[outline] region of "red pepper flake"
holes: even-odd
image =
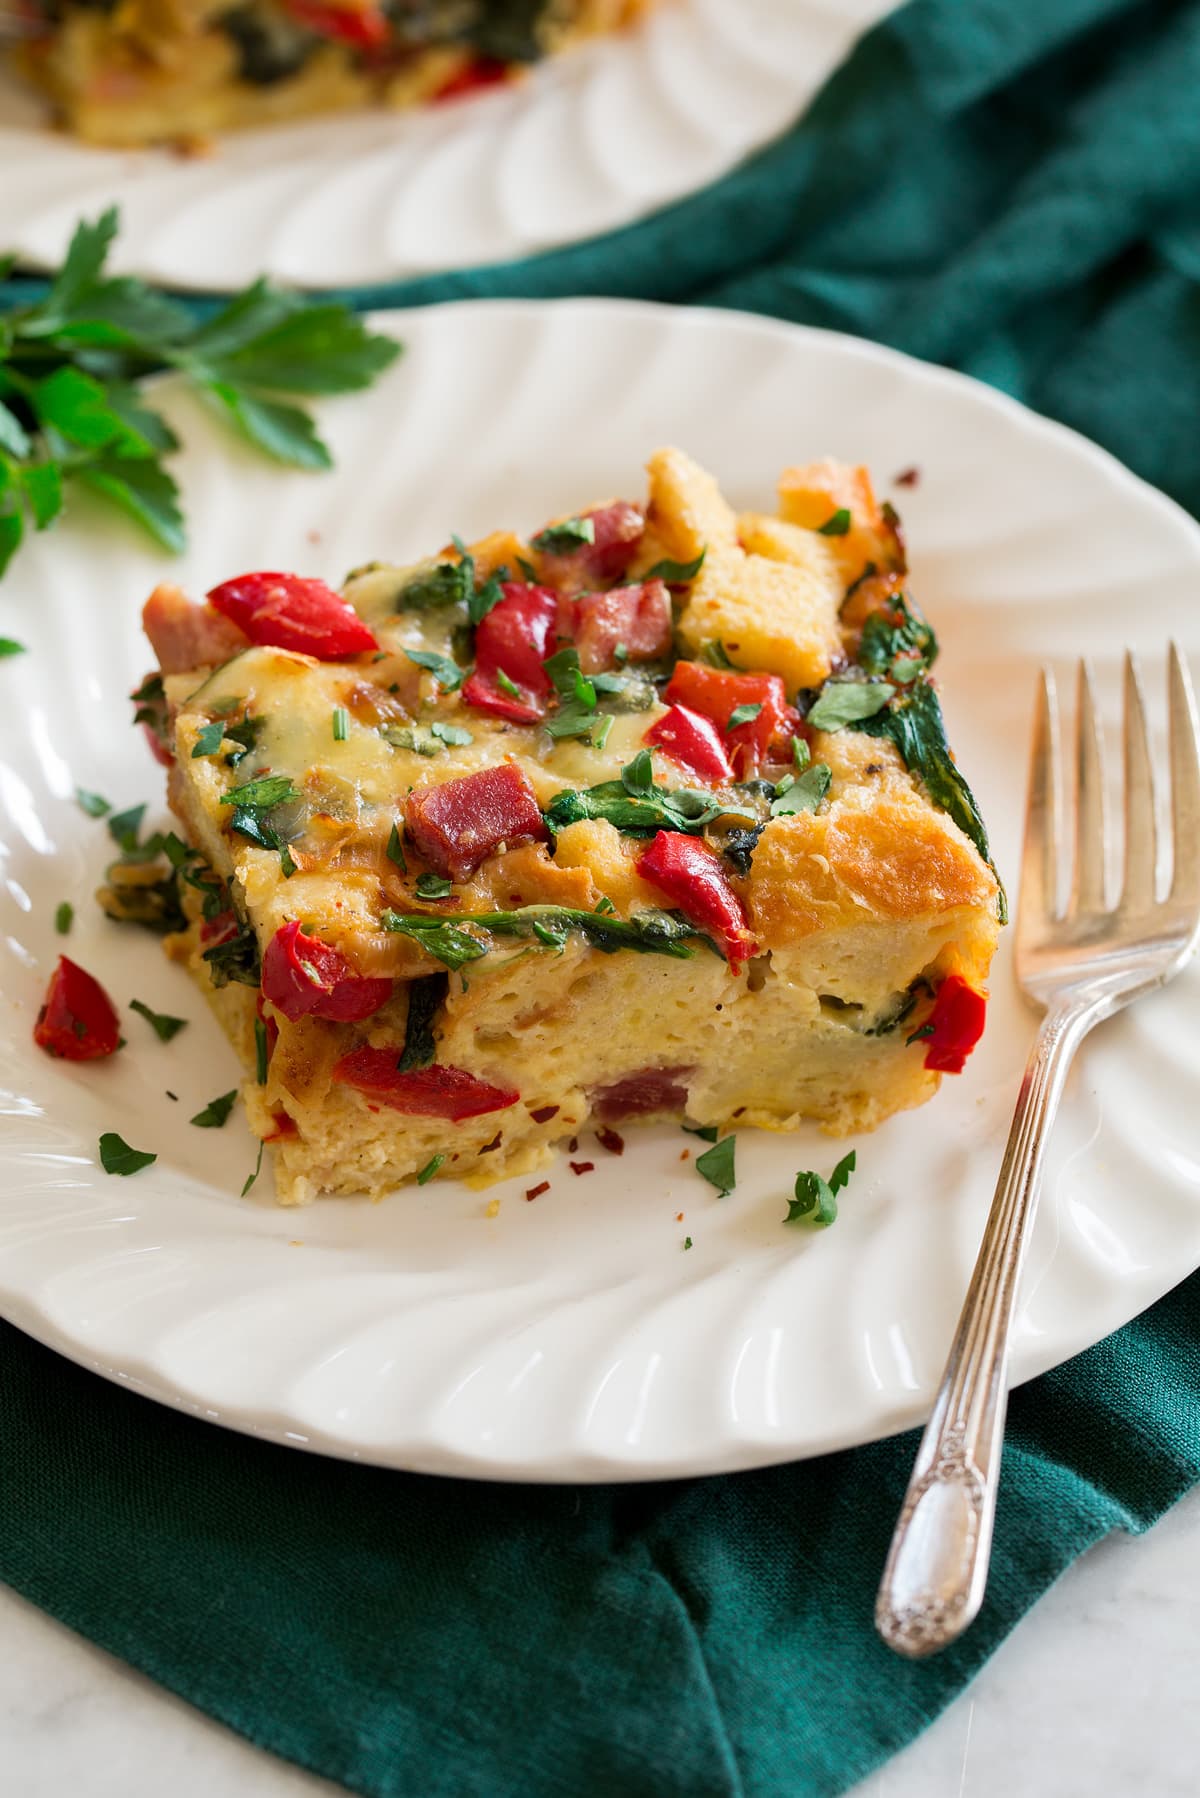
[[[619,1156],[623,1154],[625,1145],[623,1137],[616,1131],[600,1125],[595,1132],[596,1136],[602,1147],[612,1154]]]
[[[491,1152],[499,1148],[502,1138],[502,1132],[498,1132],[496,1136],[487,1144],[482,1146],[478,1153],[481,1154]]]
[[[736,1118],[740,1117],[744,1112],[746,1108],[744,1106],[740,1106],[733,1111],[732,1116]]]
[[[680,1222],[684,1221],[684,1214],[682,1211],[676,1214],[675,1221]]]
[[[568,1150],[569,1154],[574,1154],[578,1149],[578,1137],[572,1136],[568,1144]]]
[[[680,1152],[679,1160],[683,1161],[690,1159],[690,1151],[686,1148]]]
[[[899,487],[914,488],[919,484],[921,473],[919,467],[914,465],[903,470],[893,478],[893,485]]]
[[[527,1202],[531,1202],[535,1200],[550,1189],[550,1182],[546,1180],[531,1188],[526,1190],[525,1197]]]
[[[547,1122],[557,1115],[559,1108],[556,1104],[532,1110],[530,1114],[532,1120],[540,1124]]]
[[[595,1165],[592,1161],[580,1162],[572,1161],[568,1162],[571,1170],[577,1176],[593,1170]]]

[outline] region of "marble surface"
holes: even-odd
[[[1125,1798],[1192,1798],[1197,1789],[1200,1717],[1194,1690],[1194,1619],[1200,1580],[1200,1498],[1197,1491],[1143,1538],[1111,1537],[1071,1568],[931,1731],[856,1789],[853,1798]],[[50,1620],[20,1599],[0,1588],[0,1795],[13,1798],[213,1798],[329,1798],[340,1789],[264,1754]]]

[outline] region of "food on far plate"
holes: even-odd
[[[18,67],[48,95],[62,124],[77,137],[99,145],[132,146],[202,139],[208,134],[378,103],[399,107],[456,97],[510,79],[524,67],[583,38],[618,29],[649,8],[655,0],[17,0],[31,26],[18,51]]]
[[[823,462],[783,473],[778,514],[733,512],[710,475],[677,449],[651,458],[647,501],[606,500],[523,537],[505,529],[403,568],[371,563],[350,574],[341,593],[296,573],[252,572],[221,582],[200,605],[168,585],[151,595],[143,619],[162,668],[135,695],[183,829],[156,863],[141,854],[107,890],[110,912],[168,930],[166,946],[201,982],[245,1063],[251,1126],[275,1149],[278,1195],[289,1203],[452,1175],[482,1181],[538,1168],[579,1131],[657,1116],[787,1130],[806,1117],[841,1135],[932,1097],[942,1072],[958,1072],[984,1026],[984,985],[1004,909],[981,818],[949,751],[930,669],[937,643],[909,594],[896,514],[876,503],[866,471]]]

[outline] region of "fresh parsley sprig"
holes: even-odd
[[[62,512],[66,484],[86,488],[137,521],[163,548],[178,552],[186,541],[178,488],[162,459],[180,445],[169,424],[143,400],[140,382],[160,370],[175,370],[250,443],[277,461],[306,470],[328,469],[333,461],[307,410],[282,396],[317,396],[359,390],[369,385],[400,353],[396,341],[372,333],[341,303],[309,303],[260,279],[200,324],[186,307],[132,278],[106,276],[105,263],[119,224],[114,207],[97,220],[78,224],[64,262],[42,300],[0,313],[0,576],[30,529],[45,530]]]

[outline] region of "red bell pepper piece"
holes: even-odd
[[[943,1073],[962,1073],[967,1058],[983,1034],[986,1018],[986,997],[959,975],[951,974],[944,979],[939,987],[927,1022],[933,1033],[928,1037],[924,1065],[927,1070]]]
[[[373,1014],[392,994],[391,979],[362,977],[339,950],[303,932],[295,919],[279,928],[264,951],[262,971],[262,995],[292,1022],[310,1014],[338,1022],[359,1021]]]
[[[387,1049],[363,1046],[342,1057],[332,1070],[332,1079],[370,1095],[388,1107],[407,1114],[458,1121],[511,1107],[520,1099],[517,1089],[495,1086],[462,1069],[437,1064],[404,1073],[397,1070],[398,1048]]]
[[[601,583],[618,580],[628,567],[641,543],[645,528],[645,517],[638,507],[623,500],[580,514],[580,518],[592,521],[593,541],[583,543],[563,552],[538,551],[539,565],[556,585],[573,592]]]
[[[35,1043],[53,1056],[72,1061],[87,1061],[111,1056],[119,1046],[120,1030],[116,1011],[104,988],[84,969],[64,955],[59,957],[36,1022],[33,1034]]]
[[[322,661],[341,660],[379,649],[376,639],[354,610],[322,580],[278,572],[247,573],[212,588],[207,597],[216,610],[234,622],[255,645],[279,647],[313,656]]]
[[[581,594],[574,604],[574,635],[582,671],[590,673],[611,669],[616,663],[615,650],[619,644],[625,650],[625,662],[650,661],[667,654],[673,642],[673,622],[670,592],[661,579],[640,584]]]
[[[524,773],[513,763],[505,763],[446,783],[415,789],[407,798],[405,812],[408,835],[436,873],[454,880],[464,880],[502,845],[547,838],[548,834],[536,797]]]
[[[647,744],[662,749],[666,754],[701,778],[716,783],[733,782],[734,770],[717,729],[709,719],[681,705],[674,705],[647,730],[642,740]]]
[[[509,65],[502,60],[484,55],[477,55],[461,70],[446,81],[432,96],[435,102],[449,101],[504,82],[509,75]]]
[[[773,675],[720,670],[701,663],[682,661],[678,663],[664,692],[667,702],[681,704],[710,718],[719,728],[738,772],[743,778],[752,776],[774,748],[780,759],[790,760],[789,737],[798,731],[799,716],[787,703],[782,679]],[[744,704],[756,704],[762,707],[754,719],[727,731],[729,720],[735,708]]]
[[[717,940],[724,949],[732,971],[738,973],[743,962],[757,952],[757,945],[750,939],[744,907],[727,879],[717,855],[698,839],[680,832],[660,831],[636,861],[637,872],[648,882],[658,887],[693,923]]]
[[[360,49],[379,49],[388,42],[390,29],[386,15],[374,5],[361,7],[321,4],[319,0],[285,0],[286,9],[297,21],[320,36],[341,41]]]
[[[478,709],[522,724],[540,721],[553,686],[542,665],[553,649],[558,608],[558,597],[546,588],[524,583],[504,583],[502,599],[482,618],[475,631],[476,667],[462,688],[463,700]],[[519,690],[516,695],[506,692],[497,678],[501,674]]]

